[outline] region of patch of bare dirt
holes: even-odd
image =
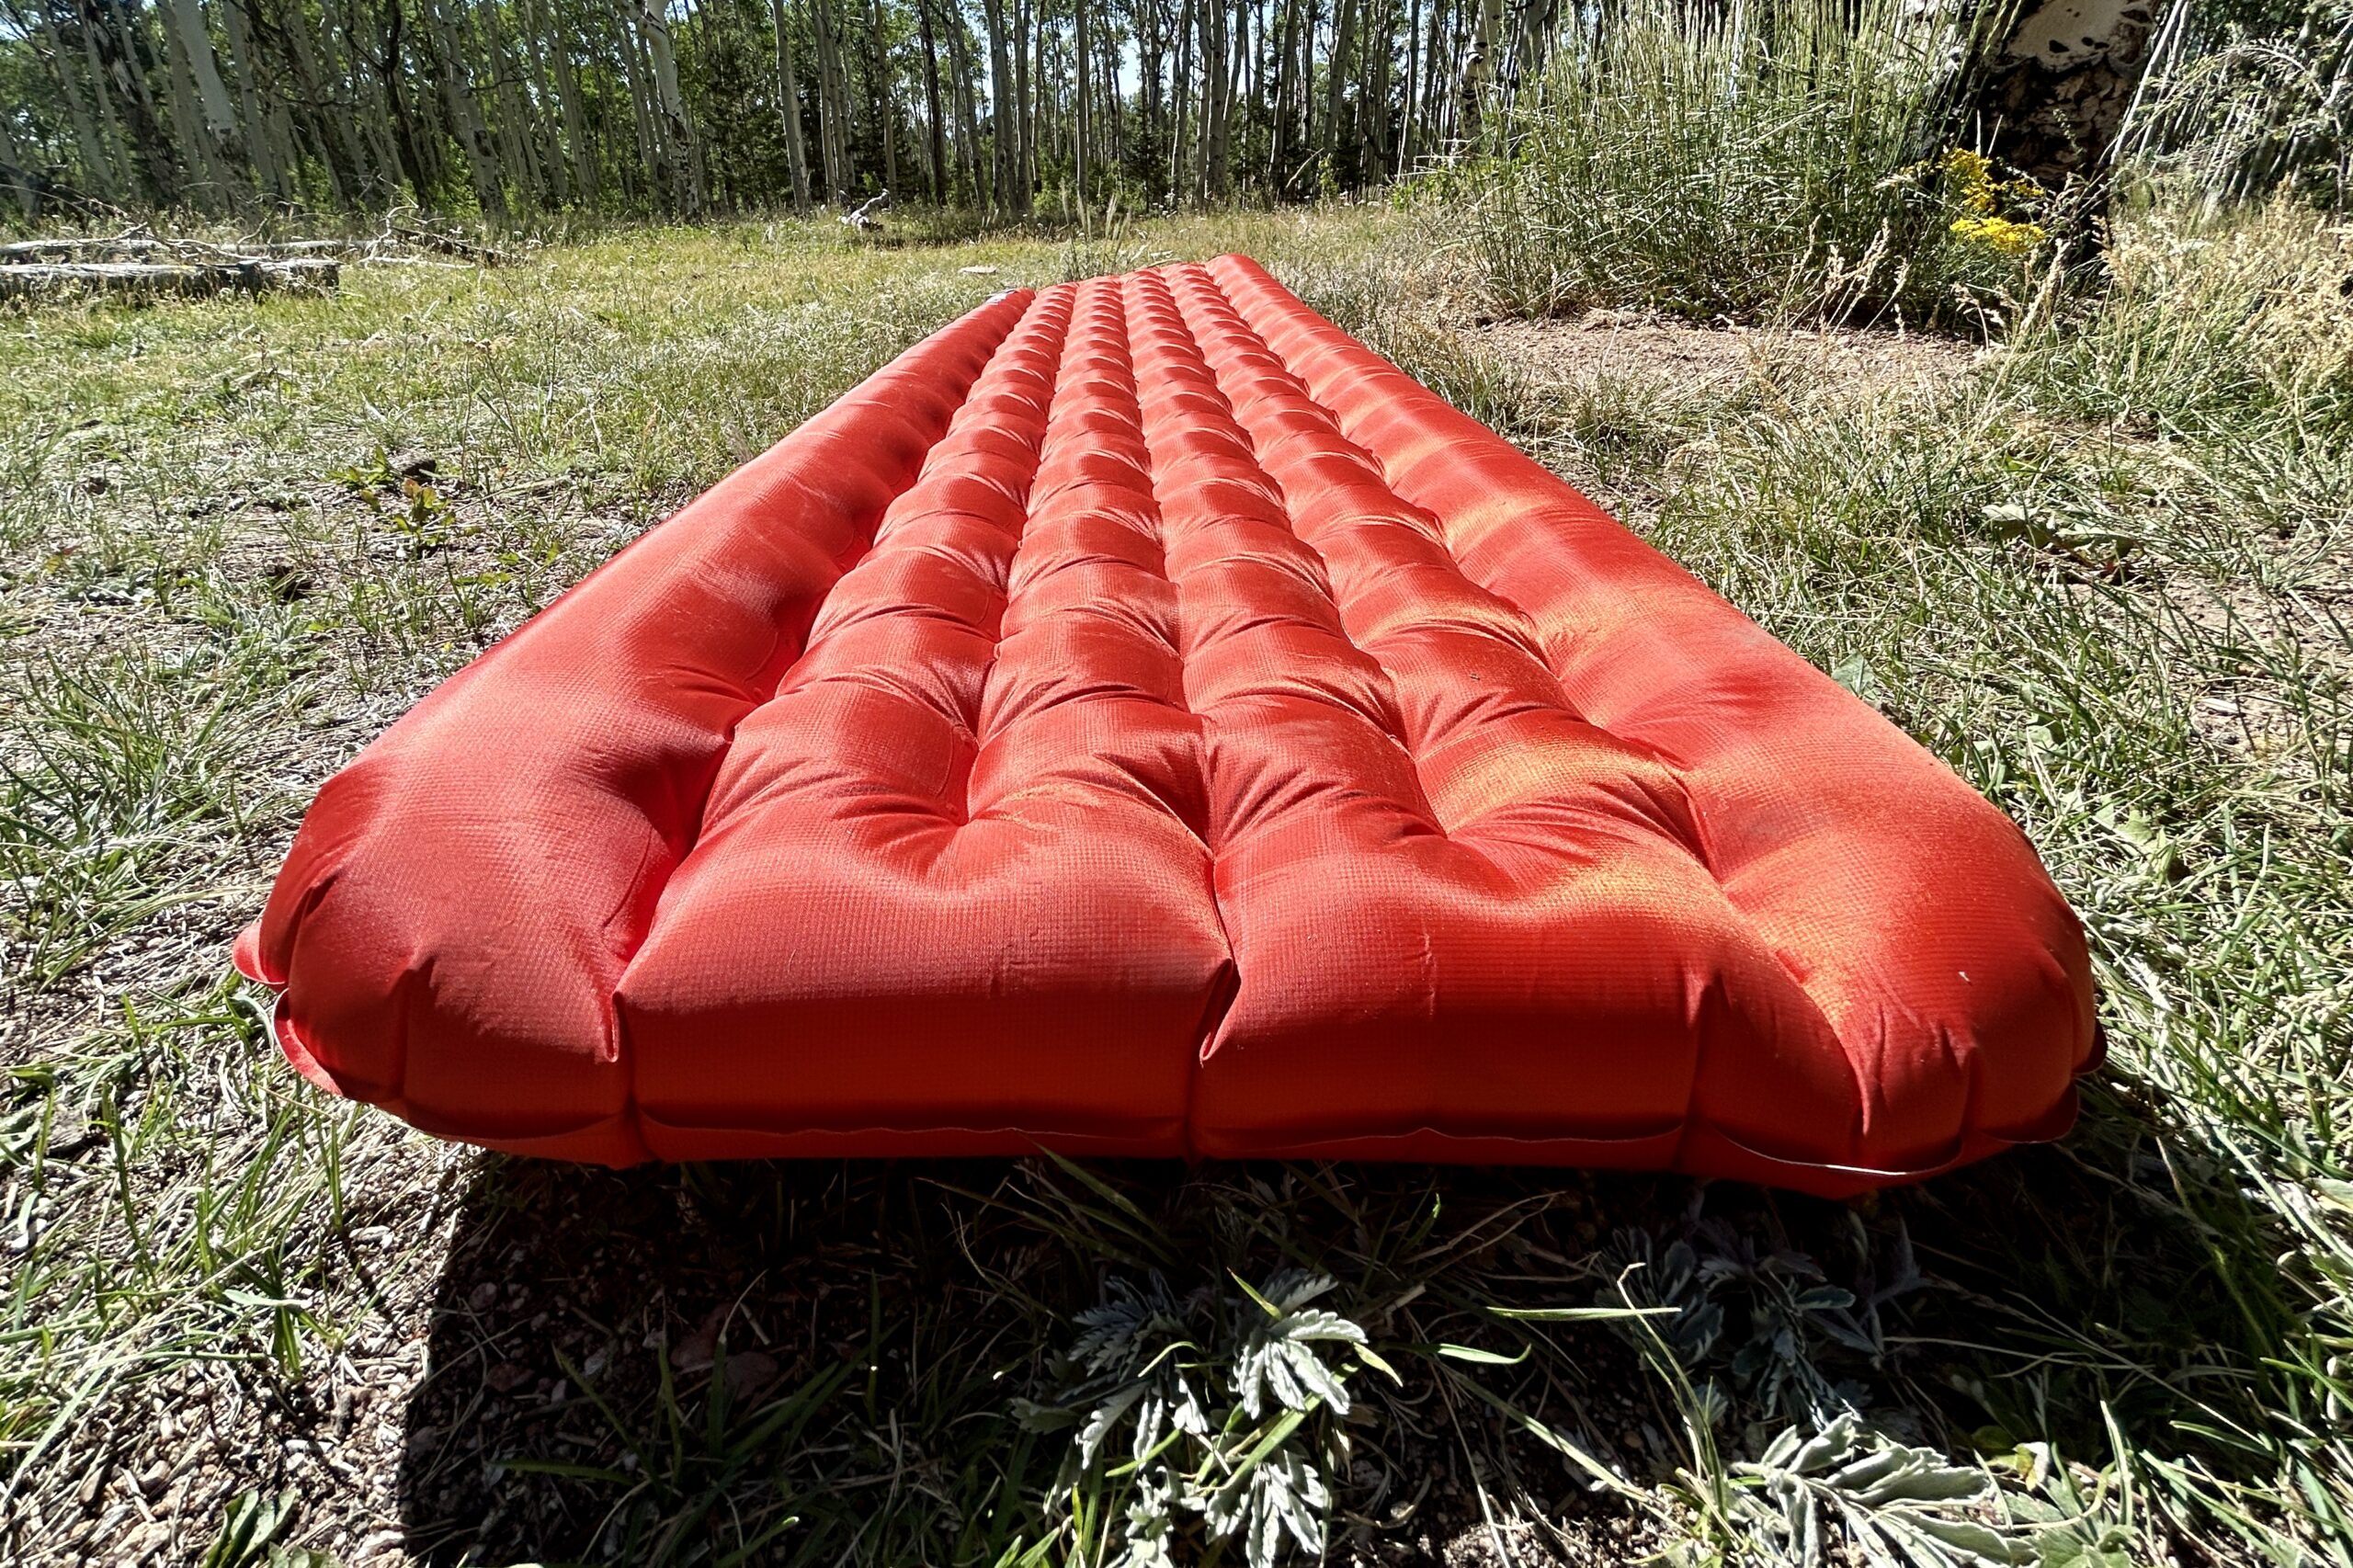
[[[1961,377],[1984,353],[1982,347],[1949,337],[1845,328],[1789,329],[1703,325],[1643,312],[1596,311],[1573,319],[1494,320],[1469,325],[1470,340],[1548,383],[1588,389],[1608,381],[1654,383],[1663,391],[1726,393],[1759,378],[1778,387],[1801,382],[1822,392],[1859,396],[1932,391]]]

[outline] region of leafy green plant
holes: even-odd
[[[1906,1229],[1897,1226],[1882,1257],[1867,1249],[1849,1284],[1833,1283],[1822,1265],[1805,1252],[1762,1240],[1715,1218],[1695,1225],[1688,1235],[1665,1243],[1644,1230],[1620,1231],[1602,1260],[1611,1282],[1596,1294],[1597,1302],[1664,1310],[1630,1322],[1625,1332],[1667,1354],[1679,1369],[1702,1380],[1721,1375],[1761,1420],[1806,1415],[1825,1421],[1850,1408],[1860,1389],[1835,1377],[1841,1358],[1863,1367],[1887,1353],[1886,1314],[1895,1302],[1925,1286]],[[1721,1397],[1710,1396],[1711,1409],[1729,1408]]]
[[[379,446],[370,458],[359,463],[331,470],[327,477],[348,489],[378,514],[387,516],[402,538],[407,553],[414,560],[448,543],[457,519],[454,511],[430,477],[433,466],[429,461],[398,467],[385,449]],[[393,503],[387,513],[387,500]]]
[[[286,1546],[278,1540],[295,1521],[298,1512],[295,1491],[290,1487],[272,1499],[256,1492],[240,1494],[226,1508],[222,1525],[199,1561],[199,1568],[335,1568],[327,1553]]]
[[[270,697],[259,671],[235,657],[160,658],[135,647],[74,665],[0,669],[0,700],[8,714],[0,724],[0,935],[8,938],[10,966],[36,983],[51,983],[121,930],[181,903],[205,895],[197,875],[209,858],[188,853],[201,824],[238,826],[252,792],[241,780],[243,756]],[[31,732],[40,744],[6,744]]]
[[[1080,1337],[1058,1361],[1063,1383],[1050,1403],[1025,1403],[1021,1418],[1030,1430],[1074,1433],[1056,1494],[1068,1496],[1084,1531],[1091,1519],[1102,1561],[1116,1542],[1126,1568],[1166,1568],[1188,1534],[1240,1543],[1252,1568],[1268,1568],[1290,1548],[1313,1556],[1323,1553],[1336,1477],[1345,1475],[1349,1446],[1339,1422],[1352,1408],[1346,1379],[1360,1366],[1386,1369],[1358,1324],[1313,1303],[1334,1289],[1331,1278],[1289,1268],[1255,1290],[1236,1278],[1238,1293],[1220,1295],[1206,1287],[1177,1298],[1156,1272],[1141,1286],[1115,1278],[1107,1283],[1101,1304],[1079,1314]],[[1332,1346],[1356,1360],[1324,1358]]]
[[[1747,1548],[1764,1558],[1813,1567],[1828,1559],[1835,1540],[1872,1564],[1917,1568],[1984,1568],[2032,1561],[2033,1553],[2018,1533],[2002,1530],[1988,1507],[1995,1487],[1984,1469],[1953,1464],[1934,1449],[1901,1443],[1870,1430],[1847,1412],[1808,1435],[1794,1426],[1779,1435],[1755,1460],[1737,1463],[1733,1518]]]

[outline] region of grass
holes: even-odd
[[[1952,348],[1927,377],[1878,376],[1892,339],[1620,324],[1529,341],[1474,324],[1520,285],[1420,211],[1163,222],[1083,244],[1026,235],[861,248],[824,224],[621,231],[545,246],[514,267],[356,269],[337,297],[19,313],[0,332],[0,1232],[10,1267],[0,1346],[0,1540],[17,1562],[1104,1562],[1168,1524],[1175,1561],[1202,1561],[1203,1506],[1358,1561],[1804,1561],[1809,1546],[1903,1562],[2347,1562],[2353,1554],[2353,318],[2345,234],[2283,210],[2130,219],[2105,293],[2043,299],[1989,355]],[[1613,504],[1734,601],[1935,748],[2027,827],[2092,930],[2111,1062],[2074,1138],[1852,1206],[1665,1178],[1400,1167],[920,1162],[575,1171],[453,1150],[307,1090],[267,1044],[258,995],[224,964],[315,784],[423,691],[642,528],[927,329],[1001,287],[1238,246],[1260,254],[1320,306]],[[1262,1380],[1279,1340],[1341,1392],[1290,1403]],[[1715,356],[1699,375],[1643,334]],[[1187,1390],[1202,1431],[1170,1425]]]
[[[1506,124],[1506,154],[1493,165],[1437,177],[1469,189],[1472,227],[1492,287],[1512,309],[1543,313],[1632,301],[1697,318],[1879,320],[1972,324],[1999,310],[2020,278],[2017,252],[2041,232],[2031,223],[2060,197],[1949,154],[1971,144],[1975,28],[1999,33],[2002,6],[1983,15],[1884,0],[1706,7],[1663,0],[1610,12],[1608,25],[1574,28]]]

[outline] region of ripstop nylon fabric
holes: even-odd
[[[2015,825],[1910,740],[1564,484],[1305,307],[1251,261],[1232,256],[1000,297],[926,340],[612,561],[419,704],[321,790],[239,965],[279,991],[278,1040],[306,1076],[445,1135],[529,1153],[604,1162],[802,1154],[1072,1153],[1415,1158],[1673,1167],[1837,1194],[1914,1177],[2065,1128],[2096,1044],[2081,929]]]

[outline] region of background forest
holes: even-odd
[[[1475,133],[1483,106],[1507,106],[1509,84],[1538,74],[1565,19],[1555,0],[1510,10],[1477,0],[731,0],[668,6],[602,0],[6,0],[5,97],[30,111],[0,122],[0,159],[58,187],[132,207],[180,204],[210,211],[267,202],[359,209],[402,200],[490,216],[566,210],[676,215],[858,199],[878,192],[1022,216],[1037,205],[1308,196],[1375,185]]]
[[[2038,176],[2087,172],[2131,117],[2135,153],[2220,156],[2261,183],[2343,164],[2347,9],[2339,0],[2178,0],[2160,13],[2140,0],[2085,6],[1578,6],[1545,0],[0,0],[0,186],[21,217],[105,210],[376,210],[400,204],[494,220],[558,212],[684,217],[858,202],[876,194],[1013,218],[1188,203],[1313,199],[1518,146],[1553,106],[1621,96],[1644,31],[1665,17],[1678,35],[1712,34],[1806,70],[1852,56],[1890,78],[1881,99],[1944,112],[1904,117],[1894,162],[1849,170],[1863,187],[1949,140],[1997,143]],[[2026,93],[1994,88],[2023,57],[2069,73],[2033,72]],[[1838,72],[1803,90],[1839,97]]]

